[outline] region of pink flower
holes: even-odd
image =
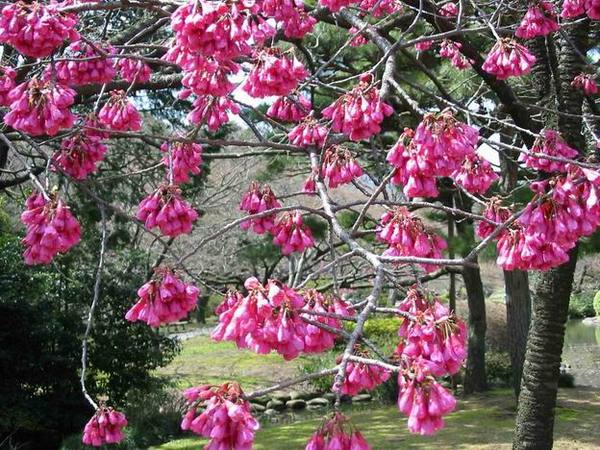
[[[379,92],[375,87],[370,85],[372,80],[370,74],[363,74],[358,85],[353,88],[350,92],[337,99],[334,103],[325,108],[322,113],[325,118],[332,120],[331,129],[336,132],[341,132],[348,136],[351,140],[358,141],[368,138],[381,132],[381,124],[386,116],[390,116],[393,112],[393,108],[379,99]]]
[[[420,52],[423,52],[428,50],[433,46],[434,42],[431,40],[426,40],[418,42],[415,45],[415,49]]]
[[[553,157],[558,157],[572,159],[578,155],[578,151],[570,147],[564,140],[556,130],[546,129],[541,132],[539,137],[535,141],[533,146],[530,152],[546,155]],[[522,152],[519,157],[519,161],[524,162],[526,166],[530,168],[547,172],[565,171],[565,163],[558,161],[546,159],[540,156],[528,155]]]
[[[278,96],[287,95],[296,89],[298,83],[307,77],[309,73],[301,62],[294,57],[293,59],[285,56],[273,49],[267,49],[259,52],[256,58],[256,64],[249,74],[247,79],[243,86],[243,90],[253,97],[260,98],[278,95]]]
[[[350,422],[349,419],[340,412],[337,411],[331,414],[330,418],[326,419],[312,436],[306,446],[306,450],[371,450],[371,448],[362,435]]]
[[[29,3],[22,1],[10,2],[3,8],[0,15],[0,42],[9,44],[22,54],[34,58],[43,58],[49,56],[66,40],[76,41],[80,38],[74,28],[77,22],[75,15],[60,13],[59,8],[60,4],[54,3],[46,4],[36,1]]]
[[[121,58],[118,63],[118,67],[121,75],[121,78],[130,83],[145,83],[151,79],[152,72],[150,68],[142,59]]]
[[[129,101],[125,92],[121,90],[111,92],[108,102],[103,106],[98,115],[99,121],[111,130],[118,131],[137,131],[141,130],[142,124],[142,119],[140,114],[133,104]]]
[[[439,9],[439,13],[442,17],[451,18],[456,17],[458,14],[458,8],[456,4],[451,2],[445,4]]]
[[[183,395],[186,399],[188,409],[182,420],[181,426],[182,430],[189,430],[196,434],[210,439],[208,444],[205,448],[209,450],[251,450],[253,445],[255,432],[259,429],[259,424],[254,418],[251,413],[250,403],[244,399],[244,394],[238,383],[228,382],[219,387],[208,385],[194,387],[186,390]]]
[[[202,62],[198,62],[194,69],[185,71],[182,83],[185,88],[179,95],[179,98],[184,99],[193,94],[200,96],[206,96],[223,97],[229,95],[234,88],[234,84],[229,81],[228,75],[239,72],[239,66],[233,62],[225,61],[219,61],[209,58]]]
[[[386,369],[375,365],[370,365],[360,362],[349,361],[346,366],[346,372],[345,377],[340,389],[341,394],[353,396],[364,390],[371,391],[388,380],[390,376],[390,372]],[[358,355],[369,359],[369,353],[366,351],[360,351]]]
[[[303,95],[299,95],[293,96],[286,96],[277,98],[267,111],[266,116],[286,122],[299,122],[309,114],[312,109],[312,105],[309,99]]]
[[[571,86],[582,90],[586,96],[590,96],[594,95],[598,93],[598,86],[594,80],[592,75],[583,73],[576,76],[571,83]]]
[[[140,202],[136,216],[138,220],[142,221],[147,229],[151,229],[158,227],[163,235],[173,237],[183,234],[187,234],[191,232],[193,223],[198,217],[198,213],[182,198],[180,189],[174,185],[162,186]]]
[[[499,177],[493,170],[489,162],[483,158],[479,157],[475,152],[466,156],[460,168],[456,169],[451,176],[455,182],[471,193],[478,194],[485,194],[489,188]]]
[[[546,36],[554,32],[559,30],[559,26],[554,6],[552,3],[545,1],[538,1],[531,5],[528,9],[519,26],[515,32],[516,36],[523,39],[531,39],[537,37]]]
[[[34,136],[46,135],[53,136],[62,130],[71,128],[76,118],[69,109],[74,102],[75,91],[60,84],[49,81],[43,81],[33,77],[30,81],[21,83],[7,95],[10,102],[10,110],[4,117],[4,122],[15,129]]]
[[[343,8],[355,3],[357,3],[361,0],[319,0],[319,4],[327,8],[333,13],[340,11]]]
[[[81,41],[73,42],[68,48],[65,57],[69,59],[68,61],[62,60],[57,61],[55,65],[56,73],[56,77],[59,82],[72,86],[77,86],[89,84],[102,84],[107,83],[113,80],[116,74],[115,64],[113,60],[101,54],[96,48],[98,48],[106,54],[114,54],[115,50],[110,45],[94,44],[94,47]],[[47,67],[47,77],[50,78],[52,71],[52,67]]]
[[[243,196],[240,205],[240,210],[245,211],[251,215],[260,213],[271,209],[280,208],[281,205],[272,191],[269,186],[265,185],[261,188],[256,182],[252,182],[248,190]],[[276,215],[272,214],[244,221],[240,225],[242,229],[246,230],[252,227],[252,231],[258,234],[262,234],[273,229],[275,225],[275,219]]]
[[[10,104],[9,94],[16,86],[15,80],[17,73],[13,68],[6,66],[0,66],[0,106],[9,106]]]
[[[440,45],[440,57],[449,59],[452,65],[458,69],[463,70],[470,67],[472,62],[463,55],[462,55],[460,51],[462,44],[448,39],[444,39]]]
[[[97,166],[104,158],[107,148],[96,136],[83,132],[64,138],[61,142],[60,150],[54,154],[52,159],[54,164],[73,178],[78,180],[82,180],[97,170]]]
[[[210,131],[216,131],[225,123],[229,122],[229,112],[235,114],[239,113],[239,108],[233,101],[226,97],[214,97],[209,94],[204,96],[200,96],[194,101],[193,105],[194,109],[188,114],[187,119],[193,124],[197,125],[206,123]]]
[[[497,79],[503,80],[513,76],[520,76],[529,74],[536,60],[535,56],[530,53],[527,48],[510,39],[504,39],[497,42],[491,50],[482,66],[483,70],[496,76]]]
[[[199,292],[198,288],[191,284],[185,284],[170,268],[160,267],[155,269],[153,278],[142,286],[137,293],[139,298],[137,303],[126,313],[125,318],[129,321],[144,321],[150,326],[156,328],[163,324],[179,321],[187,316],[189,312],[195,308]]]
[[[563,18],[575,18],[580,16],[586,13],[586,4],[589,2],[586,0],[565,0],[562,7],[561,16]]]
[[[274,237],[273,242],[280,247],[283,255],[288,255],[294,252],[302,253],[306,249],[315,245],[311,229],[303,224],[301,212],[297,211],[293,213],[287,211],[281,216],[270,231]]]
[[[200,144],[174,141],[164,142],[161,146],[161,151],[165,154],[162,160],[163,164],[167,169],[167,172],[172,169],[173,173],[173,182],[176,184],[187,183],[190,179],[190,174],[197,175],[201,173],[202,157],[203,148]]]
[[[291,144],[302,147],[309,147],[313,146],[319,148],[321,148],[325,142],[328,132],[327,128],[321,125],[311,116],[306,116],[300,124],[293,128],[288,134],[288,138]]]
[[[317,19],[305,12],[303,8],[297,14],[287,18],[283,23],[285,37],[292,38],[302,39],[304,36],[312,31],[317,22]]]
[[[66,204],[60,199],[53,195],[50,199],[45,199],[42,194],[34,193],[26,200],[26,209],[21,215],[21,222],[26,225],[27,230],[26,235],[22,241],[26,248],[24,254],[25,263],[29,265],[40,264],[49,264],[56,254],[66,252],[80,241],[81,232],[80,225]]]
[[[497,197],[492,197],[488,203],[484,212],[484,217],[498,224],[499,225],[505,222],[511,215],[511,211],[507,208],[502,206],[501,200]],[[484,221],[480,221],[477,225],[476,232],[479,237],[484,238],[488,237],[496,228],[496,226]],[[500,236],[507,231],[502,231]]]
[[[389,15],[402,10],[402,5],[399,1],[395,0],[361,0],[358,6],[361,10],[368,11],[374,17],[381,17],[385,15]]]
[[[101,405],[92,418],[86,423],[83,434],[82,440],[83,444],[98,447],[108,444],[113,444],[121,442],[124,438],[122,430],[128,423],[124,414],[113,409]]]
[[[356,178],[362,176],[363,172],[361,167],[352,154],[347,148],[337,145],[333,145],[326,150],[323,156],[322,165],[321,176],[328,179],[328,186],[332,189],[344,184],[350,183]]]
[[[360,33],[360,30],[354,27],[351,27],[348,32],[349,32],[351,39],[349,45],[353,47],[360,47],[367,44],[369,42],[367,38]]]

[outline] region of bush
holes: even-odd
[[[595,295],[593,301],[593,308],[596,316],[599,317],[600,317],[600,291],[598,291]]]
[[[491,351],[486,351],[486,372],[488,384],[499,386],[512,386],[512,368],[509,354],[507,352]]]
[[[595,314],[595,310],[594,305],[596,297],[592,297],[591,295],[584,293],[579,294],[572,294],[569,305],[569,318],[578,318],[593,317]],[[598,305],[600,308],[600,297],[598,297]]]
[[[328,352],[327,353],[311,355],[311,356],[302,357],[299,362],[298,369],[301,375],[305,375],[317,372],[332,367],[334,364],[336,352]],[[316,378],[311,380],[308,383],[315,392],[326,392],[330,391],[334,380],[334,375]]]

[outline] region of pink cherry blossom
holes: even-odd
[[[337,12],[346,7],[359,2],[361,0],[319,0],[319,4],[329,9],[333,13]]]
[[[197,98],[193,104],[193,110],[188,114],[187,119],[193,124],[197,125],[206,123],[210,131],[216,131],[225,123],[229,122],[229,113],[237,114],[240,111],[238,106],[233,101],[226,97],[216,97],[209,95],[204,95]]]
[[[428,39],[428,40],[421,41],[416,43],[415,45],[415,49],[419,52],[423,52],[428,50],[433,46],[434,42],[434,41]]]
[[[329,188],[335,188],[341,185],[349,183],[356,178],[362,176],[363,172],[361,167],[348,149],[339,145],[333,145],[326,150],[322,159],[322,165],[321,176],[327,179]]]
[[[304,36],[312,31],[317,22],[317,19],[302,9],[299,11],[297,15],[293,15],[287,18],[283,21],[285,37],[292,38],[302,39]]]
[[[561,18],[575,18],[580,16],[586,13],[586,5],[588,2],[588,0],[565,0],[562,5]]]
[[[46,135],[53,136],[62,130],[72,128],[75,118],[69,108],[74,104],[75,91],[63,85],[49,81],[44,81],[33,77],[31,80],[21,83],[7,95],[10,102],[10,110],[4,117],[5,124],[25,133],[35,136]]]
[[[9,94],[16,86],[15,80],[17,75],[16,71],[12,68],[7,66],[0,66],[0,106],[9,106],[10,104]]]
[[[367,38],[360,33],[360,30],[354,27],[351,27],[348,31],[351,37],[351,39],[349,45],[353,47],[360,47],[367,44],[369,42]]]
[[[98,165],[104,158],[108,148],[96,136],[83,132],[64,138],[61,142],[60,149],[54,155],[52,159],[54,164],[73,178],[79,180],[83,180],[96,171]]]
[[[220,386],[203,385],[187,389],[184,394],[188,408],[181,423],[181,428],[210,439],[205,449],[210,450],[251,450],[253,445],[255,432],[259,429],[259,424],[251,413],[250,403],[244,399],[244,394],[238,383],[228,382]]]
[[[178,141],[169,141],[161,144],[161,151],[165,154],[162,161],[168,172],[169,170],[173,170],[173,182],[177,184],[185,183],[190,180],[190,174],[197,175],[201,173],[202,157],[203,149],[201,145],[196,143],[190,143]]]
[[[389,15],[402,10],[402,3],[397,0],[361,0],[358,6],[361,10],[368,11],[374,17],[381,17],[385,15]]]
[[[82,440],[83,444],[98,447],[108,444],[115,444],[120,442],[125,438],[122,430],[128,423],[124,414],[113,409],[104,406],[100,406],[92,418],[85,424]]]
[[[371,391],[388,380],[390,376],[390,372],[386,369],[376,365],[371,365],[360,362],[348,361],[344,380],[339,391],[341,394],[353,396],[364,390]],[[355,355],[360,356],[365,358],[369,358],[369,353],[365,350],[355,349]],[[338,357],[338,364],[342,359]]]
[[[245,211],[251,215],[260,213],[272,209],[280,208],[281,205],[269,186],[265,185],[261,188],[256,182],[252,182],[248,190],[243,196],[240,203],[240,210]],[[274,214],[246,220],[240,224],[241,228],[245,230],[252,228],[252,231],[258,234],[262,234],[272,230],[275,225],[275,219],[276,215]]]
[[[307,77],[309,73],[301,62],[295,57],[291,58],[274,49],[266,49],[258,53],[255,65],[250,72],[246,81],[242,89],[254,98],[261,98],[269,96],[278,96],[287,95],[296,89],[298,83]]]
[[[530,5],[527,11],[515,33],[516,36],[523,39],[531,39],[537,37],[546,36],[554,32],[559,30],[560,27],[558,23],[555,8],[553,4],[547,1],[541,0]]]
[[[592,75],[583,73],[576,76],[571,83],[571,86],[582,90],[586,96],[590,96],[594,95],[598,93],[598,86],[594,80]]]
[[[327,128],[320,124],[311,116],[306,116],[300,124],[293,128],[288,134],[288,138],[291,144],[302,147],[309,147],[313,146],[319,148],[321,148],[325,142],[328,132]]]
[[[180,189],[174,185],[166,185],[161,187],[140,202],[136,216],[138,220],[142,221],[147,229],[159,228],[162,234],[166,236],[175,237],[181,234],[187,234],[191,232],[193,223],[198,217],[198,213],[182,198]]]
[[[80,241],[81,231],[79,223],[72,214],[68,206],[60,199],[56,195],[52,195],[50,199],[46,199],[41,193],[34,193],[26,200],[26,209],[21,215],[21,222],[26,225],[27,230],[26,235],[22,241],[26,248],[24,254],[25,263],[29,265],[40,264],[49,264],[57,253],[65,253]]]
[[[178,321],[186,317],[196,306],[199,291],[197,287],[181,280],[174,271],[166,267],[159,267],[154,270],[154,276],[137,291],[138,299],[137,303],[126,313],[125,318],[129,321],[142,321],[157,329],[160,325]]]
[[[130,83],[145,83],[151,79],[152,72],[150,67],[141,59],[123,58],[119,60],[117,65],[119,69],[121,78]]]
[[[492,48],[482,66],[483,70],[496,76],[496,78],[503,80],[515,76],[522,76],[530,73],[532,68],[536,61],[535,56],[529,52],[527,48],[519,44],[514,40],[509,38],[497,41]]]
[[[276,222],[274,226],[270,231],[274,235],[273,243],[280,247],[283,255],[288,255],[295,252],[301,253],[306,249],[315,245],[311,229],[303,223],[301,214],[298,210],[294,212],[286,212],[282,214]]]
[[[239,71],[239,66],[233,62],[225,61],[217,61],[212,58],[208,58],[201,63],[200,62],[191,70],[185,71],[182,81],[183,86],[186,88],[179,94],[179,98],[186,99],[192,94],[200,96],[208,95],[218,97],[228,96],[234,88],[233,83],[229,80],[229,76]]]
[[[440,57],[444,58],[449,59],[451,64],[455,67],[460,70],[466,69],[470,67],[472,62],[461,53],[460,50],[462,48],[462,44],[460,42],[456,42],[449,39],[444,39],[440,45]]]
[[[505,222],[511,216],[511,211],[502,205],[501,199],[493,196],[487,204],[483,214],[485,218],[490,220],[499,225]],[[482,238],[488,237],[496,228],[496,226],[484,221],[480,221],[477,226],[476,231],[477,235]],[[507,231],[503,231],[501,233],[503,234]]]
[[[57,80],[65,84],[72,86],[77,86],[89,84],[102,84],[107,83],[113,80],[116,74],[115,61],[105,56],[106,55],[114,54],[115,50],[110,46],[96,43],[93,46],[82,41],[78,41],[71,44],[68,48],[65,57],[70,60],[60,60],[56,62],[55,67]],[[52,68],[48,66],[47,73],[52,74]],[[104,54],[102,54],[96,49],[100,49]]]
[[[443,17],[449,18],[453,18],[457,16],[458,14],[458,7],[455,3],[451,2],[444,4],[439,10],[439,14]]]
[[[360,432],[352,425],[349,419],[340,412],[336,411],[320,425],[316,432],[312,435],[305,448],[307,450],[371,450],[371,448]]]
[[[578,155],[578,151],[570,147],[564,140],[556,130],[546,129],[541,132],[539,137],[537,137],[530,152],[546,155],[553,157],[569,158],[570,159],[574,158]],[[524,162],[526,166],[530,168],[546,172],[565,171],[565,163],[558,161],[543,158],[542,156],[535,156],[522,153],[519,157],[519,161]]]
[[[269,108],[266,114],[271,118],[286,122],[299,122],[311,112],[312,108],[311,101],[303,95],[297,95],[293,96],[287,95],[289,96],[278,97]]]
[[[379,91],[375,87],[371,85],[372,78],[370,74],[363,74],[358,85],[353,88],[350,92],[337,99],[334,103],[325,108],[322,113],[325,118],[332,120],[331,129],[336,132],[342,132],[352,140],[359,141],[370,137],[381,132],[381,124],[385,117],[390,116],[393,112],[393,108],[379,98]]]
[[[317,193],[317,189],[316,182],[317,176],[318,175],[313,172],[311,172],[311,173],[304,182],[303,185],[302,192],[308,194],[315,194]]]
[[[66,40],[77,41],[80,35],[73,29],[77,23],[76,15],[58,12],[60,4],[54,2],[47,4],[36,1],[29,3],[23,1],[9,2],[2,10],[0,16],[0,42],[9,44],[22,54],[34,58],[41,58],[49,56]]]
[[[476,194],[485,194],[491,185],[499,178],[492,168],[489,162],[475,153],[473,153],[466,156],[460,168],[456,169],[451,176],[457,184],[461,186],[469,192]]]
[[[142,119],[140,114],[134,105],[129,100],[125,92],[121,90],[111,92],[108,102],[103,106],[98,115],[98,119],[102,124],[106,125],[108,129],[116,131],[137,131],[141,130],[142,124]]]

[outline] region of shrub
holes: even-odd
[[[597,298],[585,293],[579,294],[572,294],[569,305],[569,318],[579,318],[592,317],[595,315],[594,306],[595,298]],[[600,308],[600,296],[598,302]]]
[[[509,354],[507,352],[491,351],[486,351],[486,373],[488,382],[490,385],[503,386],[510,386],[512,383],[512,368]]]
[[[596,316],[599,317],[600,317],[600,291],[598,291],[595,295],[593,301],[593,308]]]
[[[335,352],[331,351],[326,353],[302,357],[299,362],[298,369],[302,376],[313,373],[332,367],[335,360]],[[330,391],[333,384],[334,377],[332,375],[316,378],[311,380],[307,383],[317,392],[325,392]]]

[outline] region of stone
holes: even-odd
[[[263,413],[266,409],[266,407],[265,406],[258,403],[254,403],[252,402],[250,403],[251,409],[254,412]]]
[[[266,404],[267,409],[272,409],[277,411],[281,411],[286,408],[285,407],[285,403],[282,401],[275,399],[274,399],[270,401]]]
[[[312,399],[307,402],[307,405],[312,406],[316,405],[321,406],[329,406],[330,402],[327,398],[318,397]]]
[[[290,400],[286,402],[286,406],[287,408],[295,410],[302,409],[306,408],[307,403],[305,400],[299,399],[295,399],[297,400]]]
[[[331,392],[328,392],[324,394],[323,397],[327,399],[332,403],[335,402],[336,396],[336,394]]]
[[[372,397],[370,394],[360,394],[353,397],[352,398],[352,402],[356,403],[363,402],[371,401]]]
[[[296,399],[304,400],[308,400],[314,397],[314,394],[307,392],[292,391],[291,393],[290,391],[290,399],[293,400],[298,400]]]
[[[271,399],[271,398],[267,396],[263,396],[261,397],[253,398],[252,401],[252,403],[260,404],[261,405],[266,406],[267,404]]]
[[[320,410],[325,408],[325,406],[318,404],[313,404],[311,405],[307,405],[307,409],[312,411],[315,410]]]
[[[281,393],[280,393],[278,394],[273,395],[273,399],[286,403],[285,402],[292,399],[291,398],[289,394]]]

